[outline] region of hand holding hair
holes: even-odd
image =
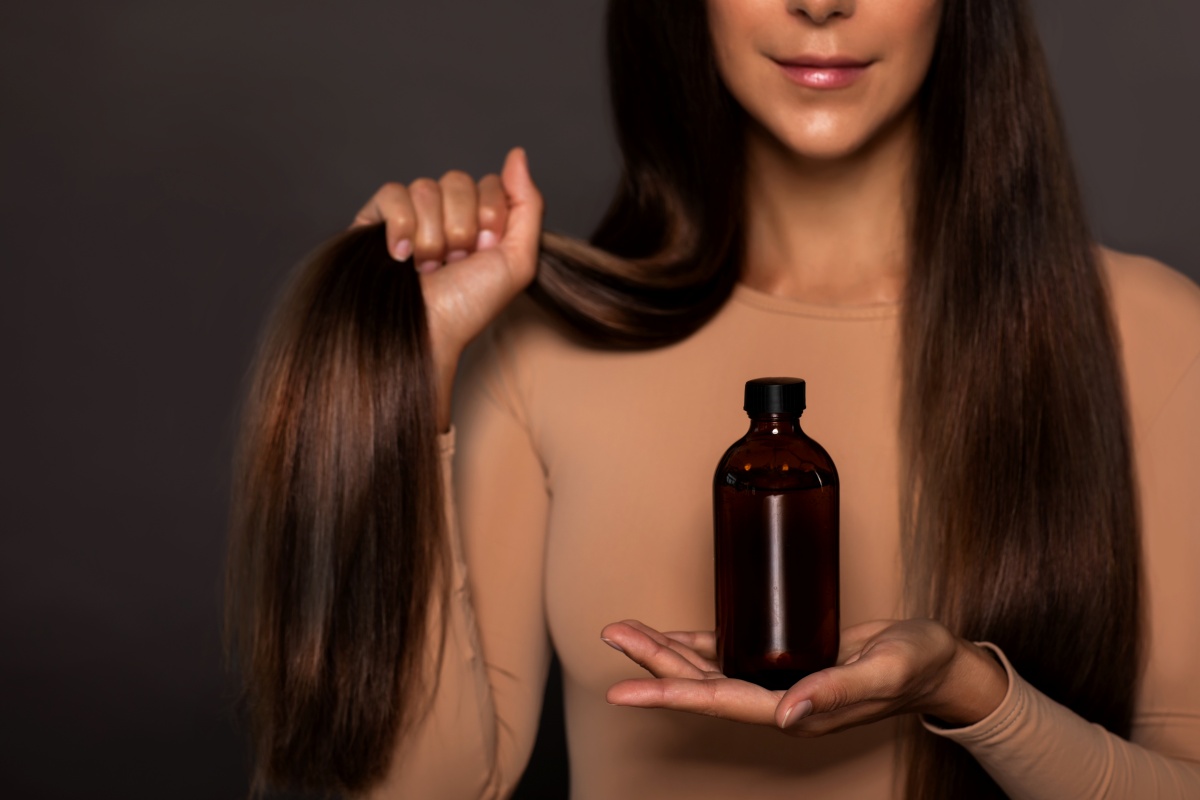
[[[798,738],[819,736],[903,713],[925,713],[953,726],[966,725],[982,719],[999,705],[1007,689],[1007,677],[1002,667],[978,646],[954,636],[943,624],[927,619],[869,621],[843,630],[837,665],[805,677],[786,691],[765,689],[754,684],[724,677],[716,660],[715,639],[712,631],[659,632],[633,619],[610,624],[603,629],[600,637],[651,673],[655,677],[623,680],[609,688],[606,699],[611,704],[647,708],[668,708],[755,724],[773,725]]]
[[[453,378],[462,349],[491,322],[508,303],[533,280],[536,273],[543,212],[543,197],[531,178],[525,149],[516,146],[508,152],[500,175],[488,174],[477,183],[463,171],[450,170],[438,181],[422,177],[408,184],[386,183],[356,215],[352,228],[385,222],[388,250],[398,261],[410,260],[419,273],[427,314],[433,358],[438,372],[438,430],[447,431]]]

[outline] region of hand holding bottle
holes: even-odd
[[[406,267],[419,270],[439,386],[438,423],[440,432],[448,429],[453,378],[461,352],[533,278],[536,273],[544,200],[532,180],[524,148],[516,147],[508,152],[500,175],[488,174],[477,182],[465,172],[452,169],[437,181],[421,177],[406,185],[391,182],[382,186],[357,215],[351,227],[385,222],[389,252]]]
[[[659,632],[633,619],[611,624],[602,629],[601,638],[655,676],[621,681],[609,688],[606,700],[615,705],[674,709],[748,723],[776,726],[793,736],[814,737],[904,713],[926,713],[952,725],[967,725],[982,719],[999,705],[1007,690],[1007,676],[1000,664],[979,646],[956,637],[942,624],[929,619],[869,621],[843,630],[837,665],[808,675],[786,690],[773,690],[722,675],[716,660],[715,636],[712,631]]]

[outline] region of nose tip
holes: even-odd
[[[823,24],[833,17],[849,17],[853,12],[853,0],[789,0],[789,12],[795,15],[801,15],[808,18],[812,23],[819,25]]]

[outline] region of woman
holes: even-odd
[[[957,0],[613,0],[609,17],[611,88],[625,167],[619,192],[588,246],[541,231],[542,202],[520,149],[478,184],[462,173],[381,188],[346,235],[307,266],[264,345],[244,436],[230,575],[231,621],[244,663],[263,780],[381,797],[501,797],[513,789],[531,750],[552,646],[562,659],[573,797],[1180,797],[1200,795],[1200,590],[1191,576],[1200,545],[1194,488],[1200,469],[1200,289],[1165,265],[1092,245],[1042,59],[1024,3]],[[724,447],[741,433],[740,390],[746,378],[783,373],[809,380],[807,428],[837,459],[842,498],[842,649],[838,664],[778,693],[722,677],[714,665],[710,472]]]

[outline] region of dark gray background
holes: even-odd
[[[454,3],[113,0],[109,2],[6,2],[0,12],[0,363],[3,367],[0,454],[0,793],[12,797],[232,798],[245,794],[245,747],[231,720],[231,682],[220,666],[219,595],[231,440],[243,376],[265,311],[288,271],[312,246],[346,225],[379,184],[462,168],[477,176],[497,170],[508,147],[523,144],[546,200],[547,226],[585,236],[604,206],[616,171],[602,78],[601,0]],[[1112,247],[1149,254],[1195,277],[1200,276],[1200,158],[1200,58],[1194,45],[1200,6],[1177,1],[1041,0],[1038,10],[1098,237]],[[520,796],[561,796],[565,768],[560,729],[550,726]]]

